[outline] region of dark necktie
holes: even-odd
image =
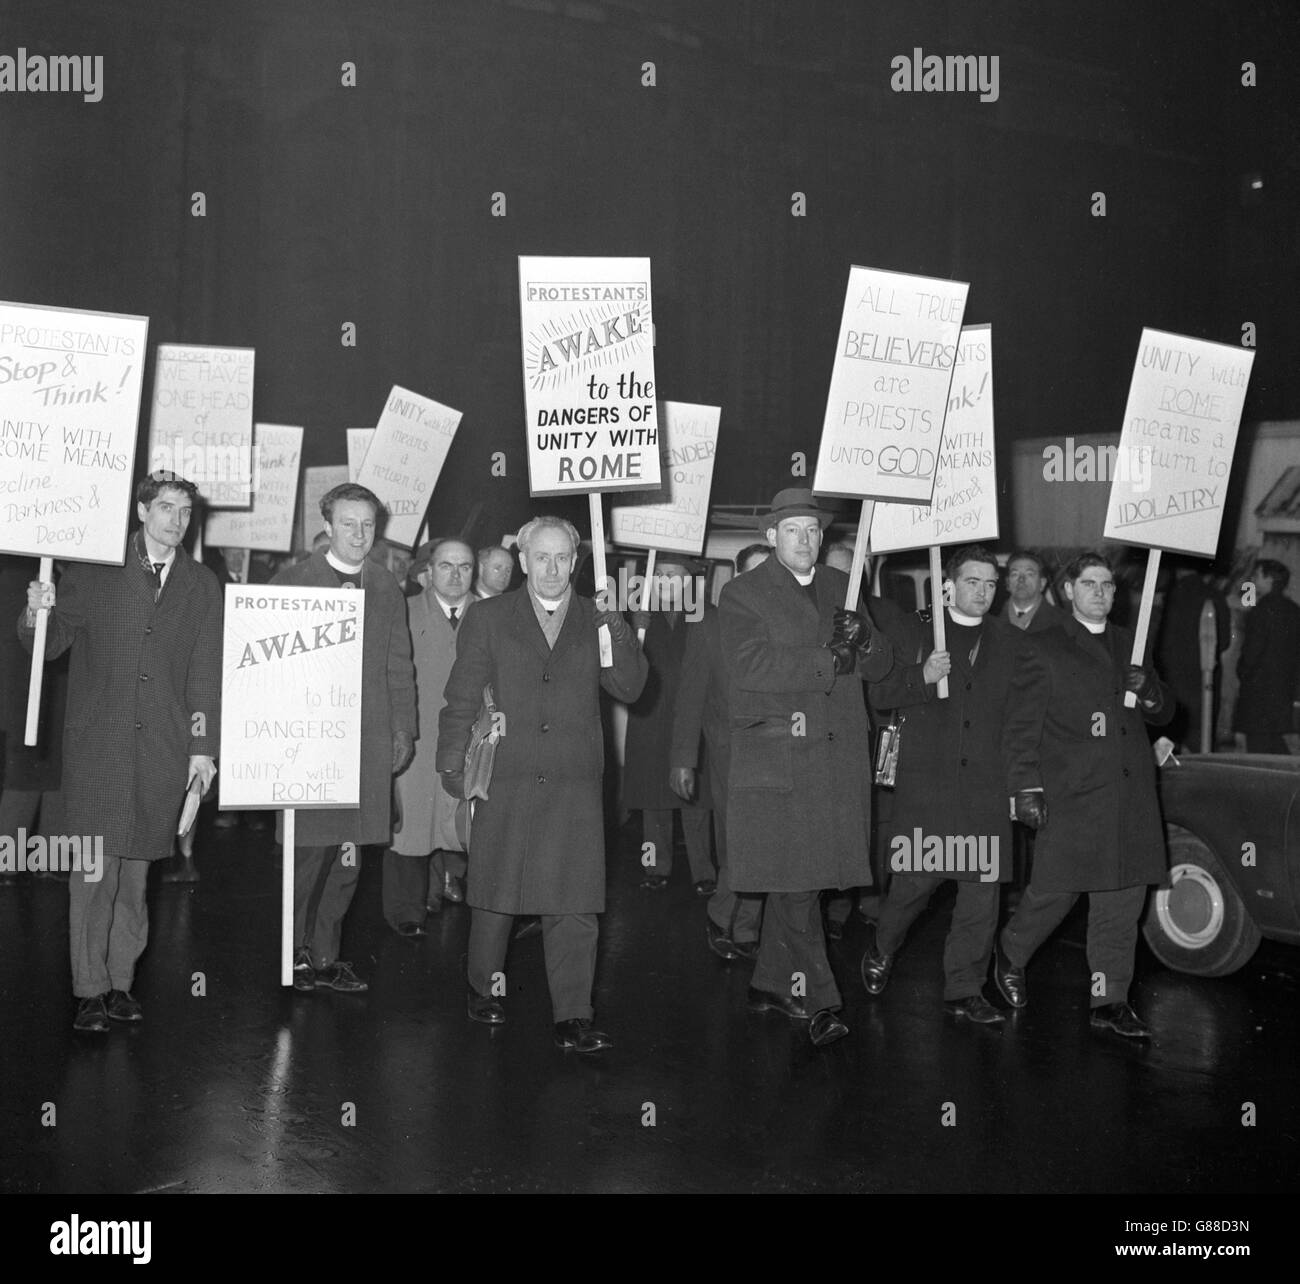
[[[162,572],[166,564],[163,562],[153,562],[152,565],[155,582],[155,602],[159,599],[163,587]]]
[[[452,606],[449,610],[449,622],[454,632],[458,627],[459,622],[458,613],[459,608]]]

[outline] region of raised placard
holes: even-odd
[[[312,466],[303,470],[301,520],[302,545],[305,550],[310,551],[316,536],[326,528],[320,509],[320,502],[324,495],[335,487],[350,482],[347,465]]]
[[[210,513],[205,523],[205,542],[214,546],[288,553],[292,547],[294,513],[298,491],[298,477],[303,431],[301,427],[257,423],[254,430],[255,462],[252,507],[248,510],[219,510]]]
[[[349,481],[357,482],[364,459],[375,431],[373,428],[347,428],[346,433]]]

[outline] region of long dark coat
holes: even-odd
[[[1300,697],[1300,606],[1275,588],[1246,611],[1242,649],[1237,666],[1239,692],[1234,713],[1234,729],[1245,734],[1289,733],[1292,729],[1292,702]]]
[[[729,677],[731,758],[727,805],[729,876],[733,889],[743,892],[796,892],[871,885],[869,854],[871,755],[862,680],[879,681],[892,667],[893,650],[886,634],[874,629],[870,649],[851,675],[836,677],[829,649],[834,611],[846,602],[848,576],[823,565],[815,573],[816,606],[792,574],[774,557],[728,582],[719,601],[723,649]]]
[[[505,717],[504,733],[498,743],[488,800],[476,803],[471,834],[466,898],[471,906],[507,914],[570,914],[603,912],[605,904],[605,858],[602,786],[604,751],[599,693],[602,687],[615,698],[630,703],[640,695],[647,676],[647,663],[633,632],[626,644],[613,643],[614,667],[600,668],[594,601],[572,594],[554,650],[548,646],[526,587],[475,604],[458,631],[456,660],[445,690],[446,703],[439,717],[437,770],[462,770],[471,728],[478,714],[485,685],[491,684],[498,711]]]
[[[367,557],[362,566],[362,590],[364,594],[359,808],[302,808],[295,811],[295,842],[301,846],[330,846],[350,842],[358,845],[387,844],[392,834],[393,736],[400,730],[415,738],[417,731],[414,674],[405,600],[397,581],[387,569]],[[338,589],[338,577],[320,549],[305,560],[280,570],[273,578],[272,584]],[[282,840],[282,819],[277,819],[277,838]]]
[[[681,612],[671,626],[665,612],[652,613],[644,640],[644,652],[650,669],[642,694],[628,710],[623,779],[623,805],[629,809],[667,810],[690,807],[711,808],[707,778],[702,776],[695,800],[689,804],[673,793],[669,785],[673,716],[684,682],[686,658],[691,634],[700,630],[700,622],[691,623]]]
[[[105,857],[157,860],[171,856],[192,754],[217,757],[220,734],[222,603],[217,578],[178,547],[160,599],[154,603],[155,582],[138,558],[138,535],[128,543],[125,567],[72,563],[59,582],[47,632],[47,658],[71,649],[62,779],[68,833],[102,837]],[[19,638],[30,653],[35,636],[19,617]]]
[[[16,634],[0,636],[0,788],[38,793],[59,790],[61,781],[63,726],[65,721],[69,655],[65,654],[44,664],[40,714],[37,726],[37,745],[26,746],[25,735],[31,658]],[[27,585],[38,577],[39,560],[0,555],[0,618],[12,619],[15,613],[25,613]],[[42,817],[43,827],[54,818]]]
[[[913,613],[892,634],[895,665],[884,681],[868,685],[870,700],[877,710],[897,709],[903,717],[899,762],[890,820],[877,833],[885,848],[881,862],[888,864],[896,835],[912,840],[918,827],[925,837],[969,836],[986,838],[988,851],[997,839],[997,882],[1009,881],[1013,863],[1008,778],[1002,740],[1012,678],[1024,643],[1021,631],[991,615],[985,617],[974,667],[964,649],[953,649],[948,698],[939,700],[936,685],[925,683],[922,664],[934,650],[932,622]],[[977,870],[944,875],[963,881],[980,881]],[[911,877],[910,873],[895,872],[895,877]]]
[[[700,793],[707,787],[717,794],[717,806],[725,806],[730,754],[730,725],[728,701],[728,681],[723,653],[719,612],[707,604],[701,619],[688,625],[681,677],[674,706],[669,751],[670,766],[695,768],[700,771]]]
[[[1070,615],[1059,628],[1032,635],[1017,662],[1004,738],[1011,792],[1040,787],[1044,789],[1049,822],[1036,833],[1031,884],[1038,892],[1080,892],[1114,890],[1162,881],[1168,864],[1156,791],[1154,756],[1145,725],[1165,725],[1176,707],[1169,689],[1160,682],[1161,703],[1152,712],[1124,707],[1124,681],[1134,640],[1130,630],[1108,624],[1104,634],[1097,637]]]

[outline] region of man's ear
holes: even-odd
[[[143,524],[147,517],[148,507],[142,502],[137,502],[137,516],[139,521]]]

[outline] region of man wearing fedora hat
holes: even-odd
[[[732,753],[727,799],[730,876],[735,891],[768,893],[749,1003],[751,1012],[779,1011],[796,1020],[808,1020],[812,1042],[820,1047],[849,1033],[839,1014],[841,998],[827,958],[819,901],[820,891],[870,885],[870,743],[861,682],[882,680],[892,667],[892,648],[886,635],[873,627],[864,604],[845,610],[849,577],[817,562],[823,532],[833,517],[805,488],[780,490],[762,526],[773,556],[752,571],[727,583],[719,602],[723,647],[729,673]]]

